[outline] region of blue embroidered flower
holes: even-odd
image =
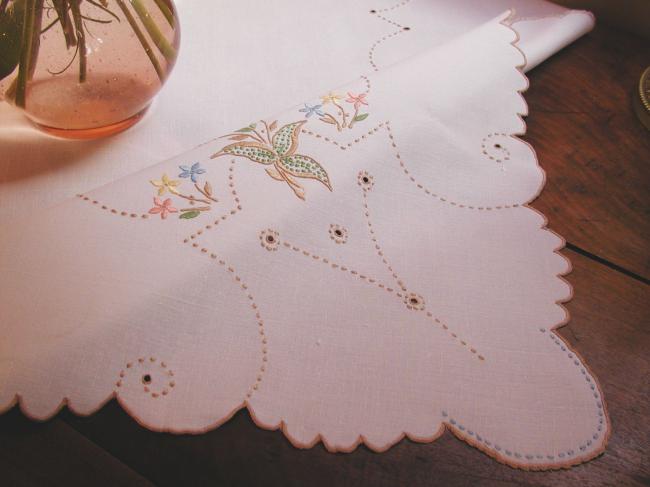
[[[178,177],[183,178],[191,178],[192,182],[197,183],[197,176],[206,172],[205,169],[201,168],[199,161],[190,167],[183,165],[179,166],[182,172],[180,173]]]
[[[319,116],[324,116],[324,112],[321,110],[322,106],[321,104],[310,106],[305,103],[304,108],[299,110],[299,112],[305,113],[305,117],[308,118],[314,114],[318,115]]]

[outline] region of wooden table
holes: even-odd
[[[265,431],[255,427],[246,411],[240,411],[231,421],[216,430],[200,436],[176,436],[151,432],[139,426],[113,401],[92,417],[78,418],[66,410],[46,423],[34,423],[24,418],[16,408],[0,418],[0,484],[21,486],[78,484],[89,485],[367,485],[371,486],[416,485],[604,485],[619,486],[650,485],[650,294],[649,290],[650,264],[648,249],[650,238],[650,133],[636,120],[631,107],[632,94],[644,65],[650,62],[650,42],[602,26],[530,72],[531,87],[526,97],[530,107],[527,139],[536,149],[541,164],[547,172],[547,186],[534,205],[548,216],[550,228],[564,236],[568,243],[564,253],[573,262],[574,270],[567,278],[574,287],[575,298],[567,305],[573,319],[561,332],[588,362],[603,386],[614,429],[607,451],[600,458],[566,471],[527,473],[502,465],[446,433],[433,444],[400,443],[385,453],[376,454],[361,446],[352,454],[330,454],[320,445],[306,451],[294,449],[280,432]]]

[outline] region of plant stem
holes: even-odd
[[[83,23],[82,15],[80,9],[80,2],[83,0],[70,0],[70,5],[74,23],[75,23],[75,28],[79,51],[79,82],[82,83],[86,81],[87,77],[87,57],[85,33]]]
[[[342,128],[345,128],[346,126],[346,119],[347,115],[345,111],[337,102],[333,100],[332,103],[341,111],[342,117]]]
[[[130,2],[155,45],[169,63],[173,63],[176,57],[176,50],[171,46],[154,21],[144,5],[142,4],[141,0],[130,0]]]
[[[144,35],[138,26],[135,19],[128,9],[123,0],[115,0],[118,5],[123,12],[132,29],[143,47],[153,66],[161,82],[165,80],[165,74],[161,67],[159,62],[152,50]]]
[[[52,0],[52,4],[59,18],[66,43],[66,47],[69,49],[77,44],[77,40],[75,36],[72,24],[68,11],[70,7],[67,0]]]
[[[355,120],[358,115],[359,110],[359,106],[355,106],[355,111],[348,126],[351,130],[352,129],[356,120]]]
[[[170,26],[175,29],[175,22],[172,11],[168,4],[163,0],[155,0],[155,2],[162,13],[165,17]]]
[[[24,20],[21,45],[21,51],[18,75],[16,79],[15,104],[20,107],[24,108],[26,103],[26,93],[27,83],[32,77],[34,72],[40,41],[40,35],[42,15],[43,0],[26,0],[24,16]]]

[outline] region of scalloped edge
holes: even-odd
[[[566,240],[560,235],[548,228],[548,220],[544,213],[528,205],[540,195],[546,184],[547,177],[531,144],[517,137],[526,133],[528,127],[522,115],[529,114],[528,105],[523,94],[531,85],[523,70],[526,65],[526,56],[516,44],[520,38],[519,33],[512,27],[515,10],[510,8],[499,17],[499,24],[513,33],[515,39],[509,43],[522,57],[523,63],[514,67],[525,81],[526,86],[517,91],[525,107],[525,112],[517,112],[516,115],[522,123],[522,130],[508,135],[528,146],[542,175],[542,180],[536,193],[525,203],[520,205],[542,216],[543,223],[540,229],[551,233],[560,239],[560,245],[552,251],[567,263],[567,270],[555,276],[569,287],[569,296],[554,303],[564,311],[564,319],[549,329],[580,361],[593,379],[600,395],[607,428],[599,447],[586,454],[562,462],[537,464],[513,461],[496,451],[468,437],[448,422],[442,421],[438,429],[430,436],[420,437],[404,431],[394,438],[382,445],[375,445],[361,434],[349,448],[338,448],[328,443],[326,438],[319,432],[310,443],[302,443],[291,435],[283,418],[275,425],[263,423],[255,414],[254,409],[248,400],[244,400],[227,414],[213,422],[199,429],[175,428],[173,426],[162,428],[149,425],[130,409],[114,390],[89,411],[78,411],[66,396],[55,409],[41,417],[31,414],[20,394],[16,393],[7,405],[0,405],[0,414],[3,414],[17,405],[22,413],[29,419],[37,421],[46,421],[57,415],[65,406],[76,416],[87,417],[97,412],[113,399],[141,426],[152,431],[176,434],[202,434],[217,428],[231,419],[240,410],[246,407],[253,422],[256,426],[269,431],[280,430],[294,448],[309,449],[322,442],[328,452],[339,452],[350,453],[362,444],[377,453],[386,451],[405,438],[417,443],[431,443],[442,436],[448,429],[454,436],[499,462],[510,467],[527,471],[543,471],[567,469],[589,461],[603,454],[606,448],[612,433],[611,421],[600,382],[580,353],[575,350],[562,336],[555,332],[570,321],[570,313],[564,304],[572,300],[574,296],[573,286],[563,277],[572,272],[572,265],[570,260],[560,252],[566,246]]]

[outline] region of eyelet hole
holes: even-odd
[[[152,381],[151,375],[150,374],[146,374],[142,376],[142,380],[143,384],[150,384]]]

